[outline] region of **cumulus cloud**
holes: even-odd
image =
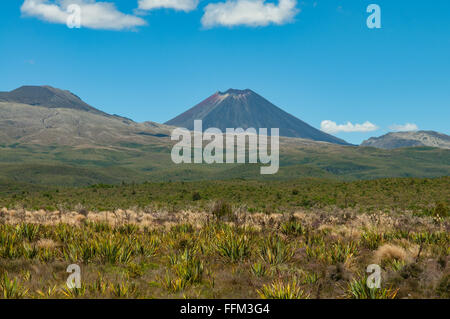
[[[403,125],[401,125],[395,124],[390,126],[389,128],[394,131],[400,131],[398,132],[407,131],[416,131],[418,130],[418,126],[415,124],[411,123],[407,123]]]
[[[279,0],[278,5],[274,3],[269,3],[264,0],[230,0],[225,2],[208,4],[204,10],[205,12],[201,20],[203,27],[226,26],[230,27],[232,26],[243,25],[255,27],[260,26],[265,26],[271,24],[275,24],[280,25],[291,21],[300,10],[296,8],[297,0]]]
[[[368,132],[377,130],[378,128],[376,125],[368,121],[367,121],[362,124],[353,124],[350,122],[345,123],[347,124],[338,124],[335,122],[329,120],[325,120],[321,122],[321,130],[327,133],[334,134],[332,133],[347,132]]]
[[[46,0],[25,0],[21,7],[21,11],[24,16],[36,17],[42,20],[54,23],[66,24],[70,14],[68,11],[70,5],[74,4],[79,5],[81,12],[81,26],[86,28],[99,29],[119,30],[132,28],[138,26],[146,25],[146,21],[133,15],[125,14],[117,10],[114,3],[106,2],[98,2],[91,0],[56,0],[52,1]]]
[[[193,10],[197,8],[199,0],[138,0],[138,9],[145,10],[150,10],[162,8],[173,9],[175,10],[188,12]]]

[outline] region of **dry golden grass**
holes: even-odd
[[[82,298],[180,298],[184,296],[195,298],[248,298],[269,297],[282,297],[339,298],[349,295],[346,287],[351,287],[353,292],[378,298],[389,294],[372,294],[359,285],[364,281],[361,275],[369,264],[378,262],[383,269],[384,288],[392,287],[397,298],[440,298],[444,297],[449,269],[450,221],[426,216],[381,212],[362,213],[354,209],[338,209],[331,207],[306,209],[284,214],[251,213],[242,209],[236,209],[218,218],[214,211],[122,209],[111,211],[87,211],[79,207],[79,211],[28,211],[21,209],[1,209],[0,214],[0,275],[7,273],[10,278],[16,278],[29,298]],[[71,262],[82,266],[84,290],[73,292],[63,288],[67,276],[66,268]]]
[[[395,245],[389,244],[385,244],[377,249],[374,254],[374,259],[376,263],[380,264],[394,260],[407,262],[408,256],[408,255],[406,251],[401,247]]]
[[[58,245],[54,240],[47,238],[42,238],[38,240],[36,244],[36,247],[40,248],[49,249],[53,249],[57,247]]]

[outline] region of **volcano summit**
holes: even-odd
[[[224,131],[228,128],[241,128],[246,129],[250,127],[259,128],[279,128],[280,136],[291,137],[295,137],[327,142],[344,145],[349,145],[347,142],[317,129],[288,113],[284,111],[250,89],[240,90],[230,89],[224,92],[217,92],[190,109],[176,117],[166,122],[165,124],[182,127],[193,130],[194,126],[194,120],[202,120],[204,129],[215,127]]]

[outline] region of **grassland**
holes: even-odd
[[[112,184],[152,181],[164,182],[173,181],[191,181],[239,179],[269,181],[278,180],[282,181],[308,177],[335,179],[346,181],[390,177],[437,177],[450,175],[450,150],[422,147],[387,150],[383,150],[366,147],[341,146],[325,143],[307,142],[303,140],[283,138],[280,143],[280,168],[278,174],[267,176],[260,175],[259,164],[189,164],[177,165],[172,162],[170,156],[172,143],[162,138],[150,145],[144,145],[133,143],[123,143],[119,145],[78,147],[60,146],[46,146],[19,144],[0,145],[0,181],[20,182],[49,185],[81,186],[101,183]]]
[[[12,208],[19,207],[30,210],[73,210],[80,207],[87,210],[94,211],[121,209],[144,209],[148,207],[176,211],[189,209],[202,211],[210,209],[211,205],[220,200],[230,203],[235,210],[241,208],[250,212],[277,213],[284,213],[302,209],[328,207],[334,206],[341,209],[352,208],[366,212],[373,212],[379,210],[408,212],[418,215],[430,215],[435,206],[441,202],[450,206],[450,177],[430,178],[393,178],[347,182],[330,179],[305,178],[287,181],[274,181],[268,182],[239,180],[183,182],[145,182],[140,184],[126,183],[118,185],[98,184],[82,187],[46,186],[32,184],[2,183],[0,189],[0,207]]]
[[[47,187],[25,184],[2,184],[0,197],[0,257],[0,295],[9,298],[318,298],[449,298],[449,284],[450,224],[449,219],[450,177],[432,179],[399,178],[348,182],[317,179],[304,179],[266,183],[258,181],[184,182],[111,185],[95,185],[87,187]],[[366,267],[374,263],[380,265],[382,272],[382,285],[380,289],[369,289],[365,283],[367,278]],[[65,284],[68,274],[65,269],[73,262],[81,266],[82,287],[69,290]]]

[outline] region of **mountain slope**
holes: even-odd
[[[5,102],[25,104],[50,108],[64,108],[90,112],[96,114],[108,115],[107,114],[94,108],[81,100],[80,98],[69,91],[55,88],[48,86],[23,86],[21,87],[9,92],[0,92],[0,102]]]
[[[13,91],[0,93],[0,143],[7,144],[25,144],[71,146],[103,146],[108,147],[130,143],[146,145],[161,141],[157,138],[166,137],[170,134],[170,130],[167,126],[152,122],[138,123],[126,118],[115,115],[110,115],[87,104],[78,97],[68,91],[57,89],[47,86],[24,86]]]
[[[136,123],[126,119],[67,108],[51,108],[6,102],[0,102],[0,143],[12,144],[17,143],[44,145],[54,145],[65,146],[94,145],[111,146],[126,143],[137,143],[145,145],[155,142],[155,137],[169,136],[170,132],[168,126],[150,122]]]
[[[309,141],[295,138],[280,138],[280,169],[276,175],[260,175],[260,164],[174,164],[171,159],[172,142],[168,139],[154,137],[152,143],[146,138],[147,145],[125,142],[116,146],[102,147],[92,145],[88,146],[79,146],[20,144],[0,145],[0,183],[7,180],[21,182],[54,185],[86,185],[98,183],[145,182],[143,181],[210,180],[245,179],[254,180],[288,180],[303,177],[313,177],[346,180],[371,179],[385,177],[431,177],[450,176],[450,150],[426,147],[408,148],[389,150],[361,147],[349,147],[330,143]]]
[[[230,89],[225,92],[218,92],[203,101],[180,115],[166,122],[165,124],[182,127],[192,130],[194,120],[203,120],[203,130],[211,127],[215,127],[220,129],[224,132],[226,128],[241,128],[246,129],[250,127],[257,128],[280,128],[280,136],[292,137],[296,137],[345,145],[349,145],[347,142],[318,130],[288,113],[279,108],[251,90],[240,90]]]
[[[439,148],[450,149],[450,136],[440,133],[433,131],[414,131],[410,132],[397,132],[389,133],[379,137],[373,137],[362,142],[361,146],[367,146],[385,149],[392,149],[406,147],[411,147],[424,146],[435,147]]]

